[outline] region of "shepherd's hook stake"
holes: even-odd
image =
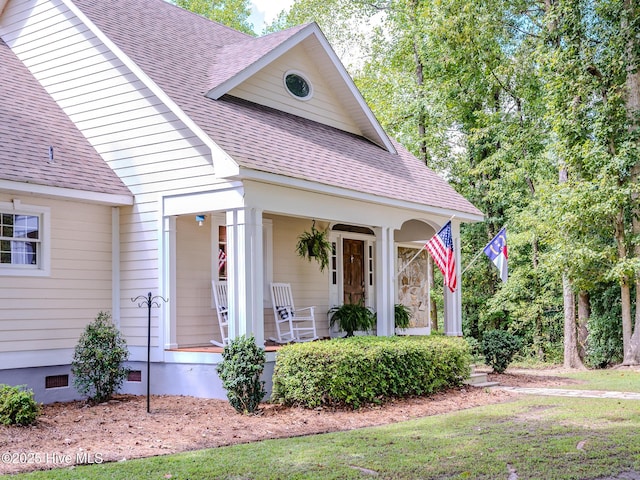
[[[131,299],[132,302],[137,303],[140,308],[146,305],[148,310],[148,320],[147,343],[147,387],[146,391],[147,399],[147,413],[150,413],[150,359],[151,325],[151,308],[154,307],[159,308],[161,305],[160,301],[167,302],[169,300],[159,295],[153,297],[150,291],[147,296],[141,295]]]

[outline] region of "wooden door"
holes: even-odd
[[[365,291],[365,278],[364,274],[365,256],[365,245],[363,240],[343,239],[343,287],[344,295],[343,300],[345,304],[351,303],[355,304],[364,299]]]

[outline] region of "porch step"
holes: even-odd
[[[492,382],[488,381],[486,372],[476,372],[473,366],[472,366],[470,375],[468,379],[463,382],[464,384],[478,388],[483,388],[495,386],[499,385],[499,382]]]

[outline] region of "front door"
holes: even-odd
[[[344,297],[343,302],[346,304],[356,304],[362,300],[364,303],[365,285],[364,269],[365,261],[365,243],[363,240],[343,239],[343,281]]]

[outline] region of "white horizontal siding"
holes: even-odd
[[[238,86],[230,91],[228,94],[263,105],[281,110],[356,134],[361,134],[359,128],[343,107],[341,103],[324,80],[322,74],[308,55],[302,45],[298,45],[284,55]],[[293,97],[286,91],[283,79],[285,73],[289,70],[298,70],[311,82],[313,89],[313,97],[307,101],[301,101]]]
[[[73,348],[86,324],[93,320],[100,310],[111,311],[111,207],[73,202],[18,197],[24,204],[51,208],[51,275],[47,277],[0,276],[0,352],[10,352]],[[0,193],[0,202],[7,202],[17,197]]]
[[[130,188],[136,199],[135,207],[121,209],[120,227],[121,251],[121,327],[131,346],[146,346],[146,313],[131,302],[131,298],[151,292],[158,295],[160,272],[159,248],[161,231],[159,204],[160,194],[207,186],[216,182],[208,147],[163,104],[144,83],[77,18],[58,0],[12,0],[0,20],[0,35],[30,70],[112,168]],[[52,252],[54,270],[64,263],[85,274],[89,273],[55,244]],[[153,309],[153,345],[159,345],[158,309]],[[70,238],[65,242],[84,253],[77,240]],[[109,265],[110,259],[94,260],[99,269]],[[87,281],[87,289],[94,282],[105,282],[104,278]],[[68,300],[69,293],[61,295]]]
[[[177,237],[176,288],[178,300],[177,307],[177,324],[176,339],[179,346],[187,346],[208,344],[210,339],[219,337],[216,312],[211,307],[212,247],[211,223],[207,222],[200,228],[192,215],[177,218]]]

